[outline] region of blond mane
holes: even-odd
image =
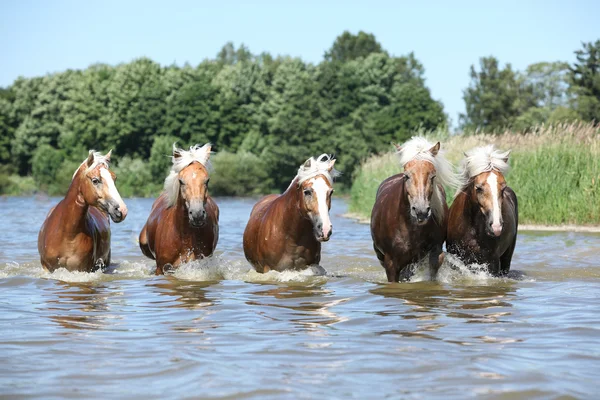
[[[465,153],[465,157],[461,165],[461,172],[460,174],[461,184],[456,194],[462,192],[468,185],[471,179],[472,178],[482,173],[492,171],[498,171],[504,175],[509,170],[508,159],[511,150],[503,152],[495,148],[493,144],[485,146],[477,147]]]
[[[89,150],[89,154],[94,154],[94,161],[91,166],[85,168],[85,172],[86,174],[94,169],[99,165],[103,165],[107,170],[109,167],[109,161],[107,157],[98,152],[94,150]],[[77,175],[77,174],[86,163],[88,158],[86,158],[75,171],[72,177],[72,181]],[[111,151],[110,152],[106,155],[110,155]]]
[[[330,185],[333,185],[333,179],[342,174],[334,168],[329,171],[330,163],[335,160],[332,155],[329,155],[324,153],[319,156],[309,158],[298,170],[297,177],[296,175],[298,186],[307,180],[322,174],[328,181]],[[306,166],[307,162],[310,166]]]
[[[169,173],[164,182],[164,190],[167,195],[168,201],[168,206],[170,207],[176,204],[180,190],[180,183],[177,175],[186,167],[194,162],[198,162],[204,166],[209,172],[213,170],[209,160],[211,152],[211,144],[209,143],[202,146],[196,145],[190,147],[189,151],[177,148],[175,143],[173,146],[173,154],[178,153],[179,157],[172,156],[172,160],[173,164]]]

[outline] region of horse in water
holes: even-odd
[[[321,243],[329,240],[332,233],[332,226],[329,215],[331,204],[333,179],[340,173],[334,169],[335,159],[325,154],[315,158],[310,158],[299,168],[298,173],[286,191],[280,195],[273,194],[263,197],[253,208],[243,236],[244,255],[257,271],[263,273],[271,270],[282,271],[290,269],[296,270],[319,264],[321,257]]]
[[[40,230],[38,237],[38,249],[43,267],[51,272],[59,268],[65,268],[70,271],[91,272],[109,265],[111,256],[110,240],[111,234],[109,216],[116,223],[123,221],[127,215],[127,208],[115,186],[116,175],[109,168],[111,152],[103,156],[99,153],[90,150],[88,157],[74,173],[71,184],[64,199],[59,202],[49,213]]]
[[[437,276],[437,271],[443,260],[442,246],[446,238],[447,215],[448,209],[443,185],[455,186],[458,181],[453,172],[452,166],[440,153],[440,143],[433,144],[421,137],[414,137],[402,146],[396,146],[404,172],[390,177],[383,181],[378,189],[372,212],[370,225],[374,249],[379,260],[385,270],[389,282],[407,281],[413,275],[410,265],[428,256],[428,260],[432,277]]]
[[[516,194],[506,183],[504,175],[508,169],[509,152],[500,152],[491,145],[476,148],[465,154],[462,174],[463,186],[458,190],[449,212],[447,251],[456,255],[468,264],[473,263],[486,264],[490,273],[496,276],[504,275],[509,272],[512,257],[516,243],[518,223],[518,207]]]
[[[158,275],[175,268],[184,263],[209,256],[213,253],[218,241],[219,227],[218,228],[219,212],[218,206],[208,194],[211,144],[202,145],[191,146],[188,152],[173,146],[172,168],[164,183],[164,191],[154,203],[149,217],[139,236],[139,244],[143,254],[156,261],[156,274]]]

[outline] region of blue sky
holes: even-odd
[[[20,75],[29,77],[72,68],[80,69],[97,62],[115,64],[146,56],[164,65],[189,63],[195,65],[206,58],[212,58],[227,41],[246,44],[253,53],[267,52],[300,57],[306,61],[318,63],[335,38],[345,30],[356,33],[360,30],[372,33],[391,54],[400,55],[413,51],[425,67],[427,83],[434,97],[442,101],[445,109],[455,123],[459,112],[465,110],[461,92],[469,85],[469,67],[483,56],[492,55],[520,70],[537,61],[574,60],[573,51],[581,47],[581,42],[600,40],[600,1],[405,1],[238,1],[103,1],[99,2],[83,1],[4,0],[0,2],[0,55],[0,86],[7,86]]]

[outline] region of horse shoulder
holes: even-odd
[[[511,222],[515,221],[514,222],[514,227],[515,233],[518,228],[518,202],[516,194],[510,187],[507,187],[504,192],[504,199],[510,207],[507,209],[506,207],[503,209],[508,210],[505,214],[504,212],[503,218],[512,220]]]
[[[470,231],[473,227],[465,210],[469,202],[469,198],[466,192],[460,192],[454,199],[448,211],[447,235],[446,238],[448,246],[453,246],[459,242],[465,242],[469,241]]]

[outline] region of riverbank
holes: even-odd
[[[431,141],[440,141],[446,156],[454,165],[458,166],[465,151],[481,145],[492,144],[503,150],[511,149],[510,163],[511,169],[506,176],[508,184],[517,194],[519,201],[519,218],[523,225],[540,227],[550,226],[552,230],[560,230],[553,227],[572,226],[579,227],[600,226],[600,128],[589,124],[572,124],[553,127],[538,127],[526,134],[508,132],[498,135],[485,135],[451,136],[438,133],[428,136]],[[379,184],[388,177],[401,171],[396,155],[391,153],[372,157],[362,164],[353,182],[351,193],[350,212],[358,215],[363,218],[369,218]],[[448,189],[448,202],[451,203],[453,192]]]

